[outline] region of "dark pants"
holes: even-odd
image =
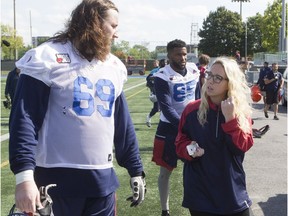
[[[110,216],[115,216],[116,214],[116,202],[115,193],[111,193],[111,194],[105,197],[95,198],[81,198],[75,197],[77,198],[71,197],[52,197],[53,203],[53,207],[52,205],[53,211],[55,216]]]
[[[253,216],[251,213],[250,215],[250,211],[251,210],[247,209],[241,212],[233,214],[227,215],[222,215],[209,213],[203,212],[194,211],[189,209],[191,216]]]

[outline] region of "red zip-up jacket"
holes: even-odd
[[[197,118],[197,113],[200,103],[200,99],[187,105],[181,116],[178,133],[176,140],[176,150],[177,154],[184,162],[183,176],[184,186],[184,191],[183,206],[192,210],[197,211],[209,212],[216,214],[234,214],[242,211],[248,208],[252,203],[246,190],[245,172],[242,165],[245,152],[249,150],[253,144],[253,140],[251,119],[247,119],[251,125],[251,130],[248,134],[241,130],[236,118],[226,123],[220,108],[210,101],[209,104],[209,109],[207,113],[207,122],[203,127],[199,122]],[[205,152],[203,156],[195,159],[188,155],[186,148],[192,141],[196,141],[200,147],[204,149]]]

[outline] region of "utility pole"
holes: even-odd
[[[242,21],[242,2],[250,2],[250,0],[232,0],[232,2],[240,2],[240,15]]]
[[[31,10],[29,11],[30,19],[30,33],[31,45],[32,49],[34,47],[33,44],[32,31],[32,25],[31,14]]]
[[[285,0],[282,0],[282,17],[280,33],[279,49],[280,53],[281,51],[284,52],[287,50],[287,38],[285,24],[286,26],[286,15],[287,17],[286,10],[286,4]]]
[[[13,0],[13,11],[14,15],[13,13],[14,17],[14,31],[13,35],[14,39],[14,60],[16,61],[18,58],[17,44],[16,41],[16,10],[15,1],[17,0]]]
[[[245,61],[247,61],[247,20],[245,23]]]
[[[247,61],[247,20],[245,23],[245,61]],[[242,2],[250,2],[250,0],[232,0],[232,2],[240,2],[240,16],[242,22]]]

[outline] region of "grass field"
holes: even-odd
[[[118,216],[157,216],[161,215],[161,210],[158,193],[157,180],[159,171],[159,167],[152,162],[151,163],[153,145],[153,141],[159,118],[159,112],[152,119],[152,127],[148,128],[145,123],[146,117],[152,107],[152,103],[148,100],[149,91],[145,85],[145,77],[130,76],[125,86],[124,90],[128,103],[130,111],[137,135],[142,158],[146,173],[147,191],[145,201],[138,207],[132,209],[126,199],[131,193],[129,182],[130,178],[126,170],[126,169],[119,167],[115,160],[115,167],[120,183],[120,187],[117,191],[117,208]],[[14,190],[15,180],[9,168],[8,157],[8,141],[6,140],[1,143],[1,215],[3,216],[7,215],[14,202]],[[188,211],[181,206],[183,189],[182,184],[182,162],[178,161],[178,168],[171,174],[170,195],[170,211],[172,215],[179,216],[185,216],[189,215]],[[8,122],[9,110],[5,110],[1,101],[1,135],[8,133]],[[2,101],[4,95],[5,79],[1,78],[1,95]]]

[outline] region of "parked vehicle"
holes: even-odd
[[[288,71],[288,67],[287,67],[284,72],[283,75],[284,82],[283,89],[283,94],[281,99],[281,103],[283,106],[287,106],[287,85]]]
[[[146,60],[142,59],[140,60],[134,59],[134,58],[129,56],[125,63],[128,73],[128,75],[131,75],[136,73],[140,75],[145,75],[146,64]]]

